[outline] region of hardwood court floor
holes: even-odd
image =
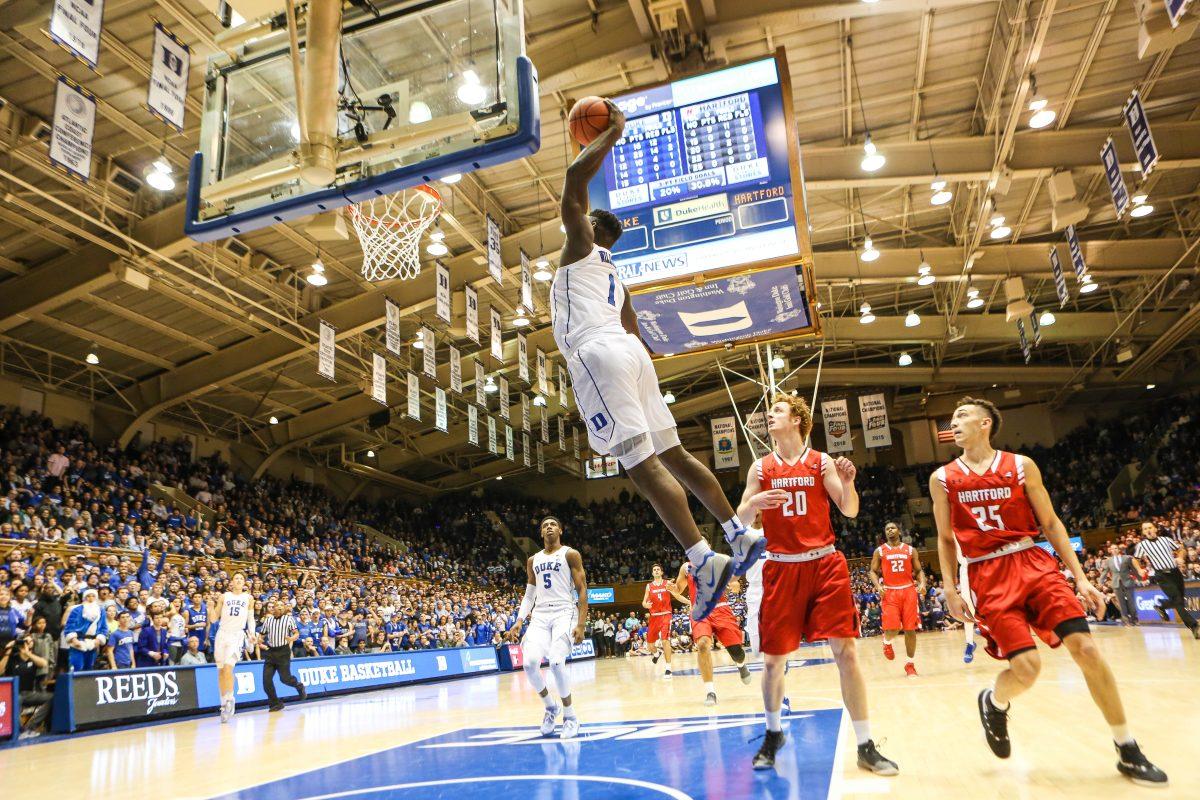
[[[778,774],[753,774],[747,762],[758,746],[759,679],[746,687],[729,671],[716,675],[719,706],[707,710],[692,656],[677,657],[675,666],[686,674],[658,678],[648,658],[605,660],[570,665],[585,738],[568,744],[535,736],[542,707],[519,672],[296,704],[279,714],[247,709],[223,727],[214,716],[35,743],[0,750],[0,786],[5,800],[61,796],[294,798],[299,797],[391,797],[409,800],[443,797],[616,798],[954,798],[1200,798],[1200,691],[1200,645],[1179,628],[1099,628],[1096,634],[1122,688],[1132,729],[1148,755],[1172,776],[1169,789],[1138,789],[1118,775],[1108,730],[1065,650],[1043,651],[1044,669],[1038,686],[1014,704],[1010,727],[1015,751],[1008,761],[995,760],[983,741],[973,700],[999,669],[981,650],[972,665],[962,664],[960,633],[920,635],[917,679],[904,678],[901,661],[885,661],[878,637],[858,643],[869,685],[874,733],[884,753],[902,765],[899,778],[878,778],[857,770],[848,723],[832,710],[840,707],[836,670],[825,647],[801,649],[786,682],[793,712]]]

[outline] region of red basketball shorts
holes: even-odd
[[[890,589],[884,592],[882,604],[882,629],[886,631],[918,631],[920,621],[916,588],[912,586],[902,588]]]
[[[704,637],[713,637],[725,647],[744,644],[743,632],[733,614],[727,606],[719,606],[707,617],[701,621],[692,621],[692,637],[695,642]]]
[[[670,639],[670,628],[672,617],[673,616],[669,613],[659,615],[650,617],[646,641],[648,645],[656,642],[660,639]]]
[[[1061,573],[1056,559],[1039,546],[968,565],[969,587],[973,597],[977,623],[987,642],[986,651],[996,659],[1007,659],[1018,653],[1035,647],[1031,627],[1048,646],[1057,647],[1062,643],[1055,629],[1065,622],[1073,620],[1083,621],[1082,630],[1086,630],[1086,618],[1084,610],[1071,587]]]
[[[763,594],[759,622],[759,631],[762,652],[771,655],[789,655],[801,642],[835,638],[857,638],[859,631],[859,616],[853,597],[846,557],[836,551],[827,556],[807,562],[785,562],[767,559],[763,567]]]

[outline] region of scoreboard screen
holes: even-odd
[[[591,206],[611,210],[622,222],[624,230],[612,253],[621,280],[628,286],[674,284],[699,272],[710,275],[750,266],[798,262],[801,251],[793,192],[796,143],[790,139],[781,58],[771,57],[640,90],[612,98],[628,117],[625,130],[589,187]]]

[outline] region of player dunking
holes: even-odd
[[[622,234],[621,221],[609,211],[589,210],[588,184],[624,131],[624,114],[608,100],[609,126],[582,150],[567,170],[561,199],[561,213],[566,239],[550,293],[554,339],[567,361],[580,416],[587,426],[590,448],[597,453],[615,455],[639,491],[686,551],[688,562],[695,566],[698,586],[692,618],[699,621],[711,613],[731,577],[743,574],[765,548],[764,538],[747,533],[712,473],[681,446],[674,420],[660,390],[653,365],[639,337],[639,328],[629,295],[617,277],[610,250]],[[688,507],[686,486],[718,520],[734,557],[715,553],[702,537]]]
[[[768,541],[767,561],[762,570],[763,594],[759,624],[760,645],[764,655],[763,696],[766,715],[766,735],[753,763],[754,769],[771,769],[784,738],[781,725],[786,659],[802,642],[828,638],[838,669],[843,700],[851,718],[858,745],[857,765],[880,775],[898,775],[898,766],[880,754],[871,738],[865,684],[856,656],[855,640],[860,628],[846,558],[835,549],[830,513],[831,501],[847,517],[856,517],[860,501],[854,484],[855,466],[845,458],[834,459],[805,445],[812,426],[812,414],[803,398],[781,394],[775,398],[768,414],[768,428],[775,450],[752,463],[738,514],[750,518],[761,512],[764,533]]]
[[[1054,510],[1037,465],[1026,456],[994,450],[991,441],[1001,426],[1001,416],[992,402],[968,397],[961,400],[952,415],[951,431],[963,455],[932,473],[929,484],[938,532],[939,559],[943,575],[954,575],[957,542],[967,563],[975,616],[990,656],[1009,661],[992,688],[983,690],[978,697],[978,709],[989,746],[997,757],[1006,758],[1012,753],[1006,719],[1010,702],[1033,686],[1042,663],[1029,628],[1053,648],[1064,644],[1081,670],[1093,698],[1111,728],[1120,759],[1116,768],[1138,785],[1165,785],[1168,776],[1146,759],[1129,731],[1115,678],[1091,636],[1077,592],[1091,609],[1103,610],[1106,599],[1088,580],[1069,542],[1068,533]],[[1039,528],[1076,580],[1073,591],[1051,555],[1033,543]],[[970,621],[962,596],[947,581],[947,608],[954,617]]]
[[[748,685],[751,681],[751,675],[746,663],[746,654],[744,648],[744,634],[729,606],[727,599],[723,595],[711,614],[702,621],[692,621],[692,637],[697,649],[697,660],[705,692],[705,706],[713,706],[718,702],[715,688],[712,650],[714,637],[724,646],[738,669],[742,683]],[[691,573],[691,564],[683,563],[676,580],[676,586],[681,592],[686,585],[690,596],[694,599],[696,592],[695,580]],[[731,591],[737,591],[737,579],[730,582]]]
[[[551,696],[541,671],[542,657],[547,658],[562,705],[563,721],[559,738],[570,739],[578,736],[579,724],[574,707],[565,665],[572,646],[583,641],[588,608],[586,578],[580,554],[561,542],[563,527],[557,518],[550,516],[543,519],[540,526],[544,548],[527,559],[527,584],[516,622],[505,636],[511,641],[515,641],[523,620],[533,614],[522,641],[523,669],[530,684],[540,696],[546,709],[540,729],[543,736],[553,735],[560,708]]]
[[[908,677],[916,677],[915,660],[917,638],[916,634],[920,623],[918,598],[924,594],[926,583],[925,574],[918,554],[912,546],[901,542],[900,528],[894,521],[885,524],[886,541],[875,550],[870,568],[871,579],[882,600],[883,652],[888,661],[895,658],[892,642],[898,631],[903,631],[907,658],[904,669]],[[914,573],[917,577],[914,589]]]
[[[235,572],[230,579],[229,590],[223,594],[216,614],[219,620],[218,629],[214,639],[214,661],[218,668],[218,684],[221,698],[220,717],[223,724],[235,714],[234,669],[247,642],[252,643],[255,630],[252,597],[245,589],[245,576],[240,572]]]
[[[646,640],[647,645],[655,648],[651,663],[657,664],[660,657],[665,658],[665,676],[671,676],[672,647],[671,647],[672,597],[689,608],[691,604],[674,584],[664,580],[662,566],[655,563],[652,567],[652,581],[647,583],[642,604],[649,612],[649,622]]]

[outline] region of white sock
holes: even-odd
[[[573,705],[564,705],[563,710],[563,715],[564,719],[572,719],[576,718],[576,714]]]
[[[781,725],[781,711],[765,711],[766,723],[766,729],[769,731],[778,732],[782,730]]]
[[[913,657],[907,657],[906,662],[906,664],[913,665],[915,666],[915,656],[911,656]]]
[[[964,626],[964,636],[966,644],[972,644],[974,639],[974,628],[973,624],[967,623]]]
[[[852,724],[857,741],[857,744],[861,746],[871,739],[869,720],[864,720],[856,721],[852,720]]]
[[[721,525],[726,541],[730,542],[745,531],[745,527],[736,514],[731,518],[721,523]]]
[[[708,681],[704,683],[704,688],[706,693],[715,693],[715,687],[713,681]]]
[[[1010,703],[1006,703],[1002,706],[996,701],[994,689],[989,691],[987,699],[994,707],[1001,711],[1006,711],[1010,708]]]
[[[691,565],[698,568],[708,554],[712,553],[712,549],[706,540],[702,539],[698,543],[686,549],[686,555]]]
[[[883,643],[886,647],[887,646],[891,645],[893,640],[885,636],[883,639]]]
[[[1110,725],[1113,735],[1113,740],[1119,745],[1125,745],[1134,743],[1134,739],[1130,733],[1127,725]]]
[[[548,692],[544,695],[539,695],[546,709],[550,710],[558,708],[552,694]]]

